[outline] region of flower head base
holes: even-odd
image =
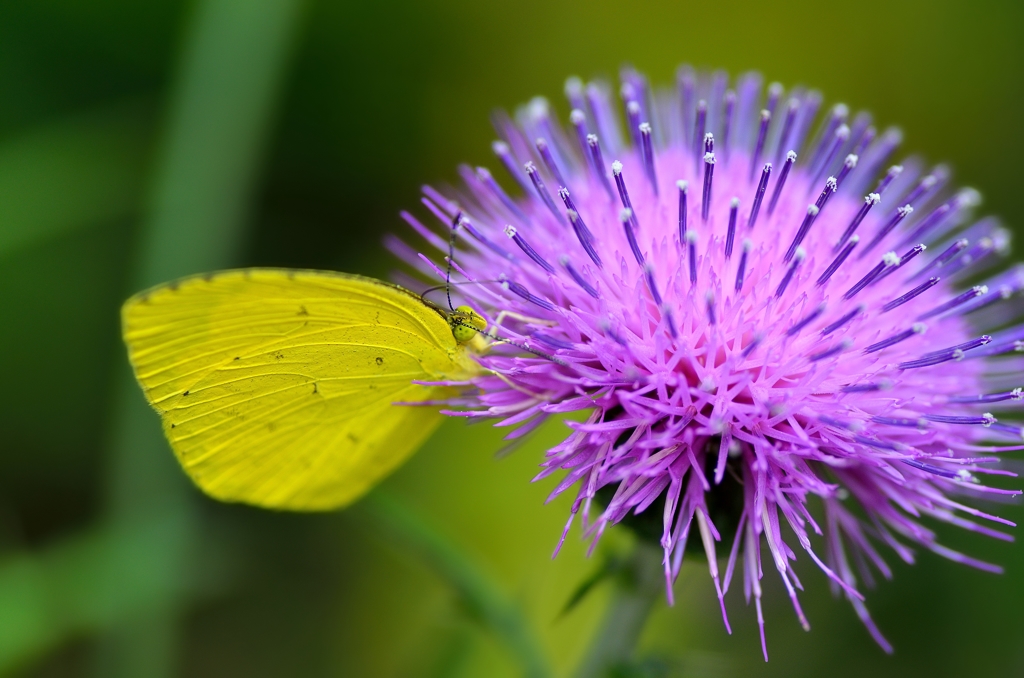
[[[925,518],[1010,540],[984,523],[1012,524],[971,507],[958,498],[1017,493],[986,486],[978,478],[1001,472],[995,455],[1021,442],[1022,428],[1001,420],[1021,402],[1019,358],[1024,332],[1014,300],[1024,286],[1024,267],[998,270],[1008,235],[993,219],[971,222],[976,192],[948,190],[946,168],[925,171],[914,157],[887,169],[901,138],[896,129],[877,134],[866,113],[853,117],[842,103],[819,115],[820,94],[771,84],[764,99],[759,75],[744,75],[731,90],[726,75],[700,76],[684,66],[674,90],[652,90],[643,76],[627,69],[617,100],[602,83],[567,82],[569,128],[560,126],[545,101],[536,99],[512,119],[499,117],[495,153],[525,194],[513,199],[487,169],[462,168],[465,190],[447,196],[427,187],[423,202],[445,228],[443,236],[405,213],[405,220],[437,251],[431,259],[392,239],[394,249],[425,276],[444,279],[450,236],[456,239],[452,294],[489,320],[492,334],[515,343],[495,342],[480,361],[487,371],[447,414],[495,420],[521,438],[554,413],[590,412],[561,444],[549,450],[539,477],[562,474],[553,494],[576,492],[565,536],[578,513],[595,544],[608,525],[643,512],[657,513],[669,598],[689,541],[702,545],[721,605],[735,575],[755,602],[764,646],[760,583],[763,556],[774,565],[805,628],[793,565],[801,549],[847,598],[882,648],[891,649],[869,618],[857,580],[872,583],[872,570],[889,577],[884,548],[910,563],[914,545],[983,570],[1000,570],[938,544]],[[819,499],[823,513],[813,516],[807,501]],[[616,121],[622,107],[626,131]]]

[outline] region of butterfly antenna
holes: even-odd
[[[453,311],[455,310],[452,302],[450,293],[452,264],[454,255],[455,243],[457,229],[462,219],[462,213],[460,209],[455,215],[452,221],[449,242],[449,250],[447,260],[447,265],[445,287],[449,309]]]
[[[478,328],[457,318],[452,318],[449,322],[472,329],[496,342],[508,344],[564,367],[572,369],[572,366],[558,358],[550,354],[539,351],[516,341],[509,339],[500,337],[490,332]]]
[[[446,284],[436,285],[426,289],[419,295],[423,298],[426,298],[430,294],[439,290],[446,289],[450,286],[453,287],[461,285],[482,284],[498,284],[503,281],[496,279],[494,280],[478,280],[454,281]]]

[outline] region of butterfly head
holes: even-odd
[[[479,332],[486,330],[487,324],[486,320],[469,306],[464,305],[458,307],[448,315],[448,321],[454,337],[458,343],[462,344],[471,341],[477,336]]]

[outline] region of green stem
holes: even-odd
[[[618,584],[599,628],[575,675],[576,678],[606,678],[613,669],[626,663],[631,659],[636,645],[656,601],[664,593],[664,581],[662,561],[662,550],[654,545],[642,541],[637,544],[631,563],[623,577],[618,579]]]
[[[415,511],[381,488],[377,488],[359,503],[359,508],[367,512],[374,523],[391,535],[394,541],[415,554],[455,591],[464,607],[471,617],[494,636],[518,662],[527,678],[547,678],[550,674],[544,654],[532,630],[518,607],[504,595],[500,587],[457,545],[417,515]]]
[[[204,0],[194,3],[151,186],[147,215],[141,226],[131,292],[186,275],[228,266],[237,261],[241,233],[249,212],[285,70],[304,4],[304,0]],[[200,548],[200,526],[190,490],[160,431],[156,414],[147,406],[125,362],[119,373],[113,414],[107,520],[113,525],[147,516],[172,526],[150,558],[118,563],[123,572],[146,572],[151,560],[162,563],[164,604],[142,614],[111,623],[99,640],[95,674],[105,677],[169,678],[177,673],[178,646],[188,584],[197,571],[190,569]]]

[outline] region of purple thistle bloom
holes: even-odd
[[[512,120],[499,117],[498,158],[524,191],[512,200],[485,170],[464,171],[466,190],[446,196],[428,187],[424,203],[446,231],[441,235],[406,217],[438,252],[411,258],[407,247],[396,249],[421,275],[444,279],[449,236],[456,238],[451,294],[489,318],[494,344],[478,360],[487,371],[473,382],[477,390],[453,403],[449,415],[493,419],[519,439],[554,414],[584,412],[566,440],[548,451],[538,478],[561,474],[552,496],[571,491],[576,496],[559,547],[577,514],[595,544],[609,524],[657,520],[669,600],[688,545],[702,546],[721,606],[735,576],[755,605],[766,659],[760,585],[764,560],[774,565],[805,628],[794,564],[801,549],[846,597],[878,644],[892,651],[867,612],[857,584],[892,575],[882,550],[913,563],[912,545],[985,571],[1001,570],[940,545],[926,518],[1009,541],[1011,537],[985,524],[1013,524],[969,506],[960,499],[1020,493],[982,484],[985,475],[1014,475],[998,468],[998,453],[1020,448],[1023,428],[1002,420],[1019,408],[1024,327],[1015,299],[1024,286],[1024,268],[998,270],[1009,236],[994,220],[970,221],[976,192],[944,193],[944,167],[925,176],[915,158],[889,168],[901,135],[895,129],[878,134],[863,113],[849,128],[843,104],[828,110],[813,133],[821,99],[817,92],[794,91],[776,112],[783,89],[775,84],[763,100],[760,75],[746,74],[728,91],[687,70],[676,92],[623,86],[621,102],[600,82],[575,99],[566,131],[543,99],[533,101]],[[812,515],[809,498],[816,497],[822,512]]]

